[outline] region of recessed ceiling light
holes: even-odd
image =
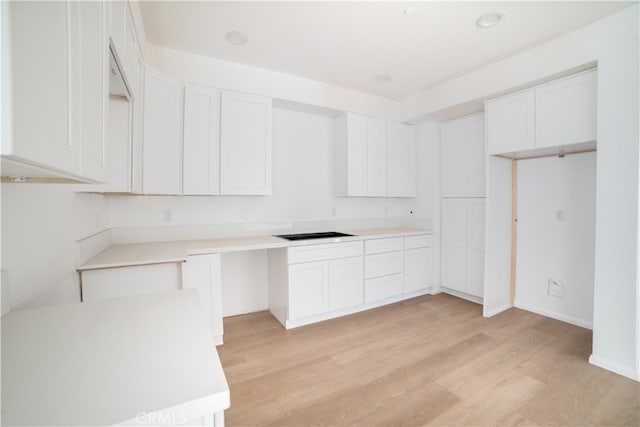
[[[406,7],[403,12],[406,15],[411,15],[415,13],[415,8],[411,7]]]
[[[376,76],[374,79],[375,82],[381,84],[389,83],[392,79],[391,75],[386,74],[383,74]]]
[[[502,20],[503,16],[502,12],[494,11],[490,11],[480,16],[476,22],[476,26],[481,29],[490,28],[495,26]]]
[[[230,43],[236,45],[243,45],[247,43],[248,39],[247,35],[241,32],[237,31],[231,31],[226,34],[226,40]]]

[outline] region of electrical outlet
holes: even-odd
[[[242,208],[240,211],[240,217],[242,222],[246,222],[248,219],[248,211],[246,208]]]
[[[564,298],[564,285],[561,281],[549,278],[548,281],[548,287],[547,294],[550,296],[558,297],[560,298]]]
[[[172,211],[167,209],[168,210],[164,210],[163,214],[164,222],[167,223],[171,222],[172,220]]]

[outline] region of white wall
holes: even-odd
[[[518,221],[515,306],[519,307],[586,327],[591,327],[593,319],[593,295],[595,247],[596,153],[568,154],[563,158],[553,157],[518,161],[518,186],[517,191]],[[564,297],[549,296],[547,292],[547,282],[549,278],[564,282]]]
[[[293,75],[240,64],[228,61],[193,54],[151,44],[147,44],[145,50],[145,61],[179,80],[202,85],[273,97],[281,100],[335,110],[353,112],[396,121],[401,121],[401,104],[395,100]]]
[[[8,283],[10,300],[12,309],[49,304],[79,301],[78,275],[76,271],[76,241],[105,229],[108,225],[108,212],[106,199],[103,195],[74,193],[72,185],[60,184],[2,184],[2,255],[3,287]]]
[[[257,197],[227,196],[109,196],[110,219],[112,227],[151,226],[197,224],[221,224],[230,223],[347,218],[412,217],[431,217],[432,207],[429,194],[419,199],[334,197],[333,192],[333,119],[323,116],[280,109],[273,109],[273,195]],[[171,211],[171,222],[164,222],[164,210]]]

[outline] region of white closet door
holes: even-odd
[[[467,226],[468,228],[467,213],[467,199],[443,199],[442,212],[442,276],[441,281],[442,286],[451,289],[466,292]]]
[[[485,240],[484,236],[485,232],[485,199],[468,199],[467,202],[467,266],[466,293],[482,298],[484,294],[484,266]]]
[[[466,150],[466,197],[485,197],[486,192],[485,190],[486,153],[485,136],[484,115],[481,114],[472,116],[467,119],[468,131],[468,142]]]

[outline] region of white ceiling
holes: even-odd
[[[141,7],[147,41],[157,45],[296,75],[390,98],[400,100],[437,84],[571,31],[632,4],[628,2],[400,2],[237,2],[143,1]],[[495,10],[502,12],[505,16],[497,27],[481,30],[475,26],[476,19],[483,13]],[[243,31],[249,38],[245,46],[230,45],[225,38],[226,32]],[[392,81],[386,84],[374,83],[374,77],[381,74],[392,75]],[[415,8],[415,14],[403,14],[406,7]]]

